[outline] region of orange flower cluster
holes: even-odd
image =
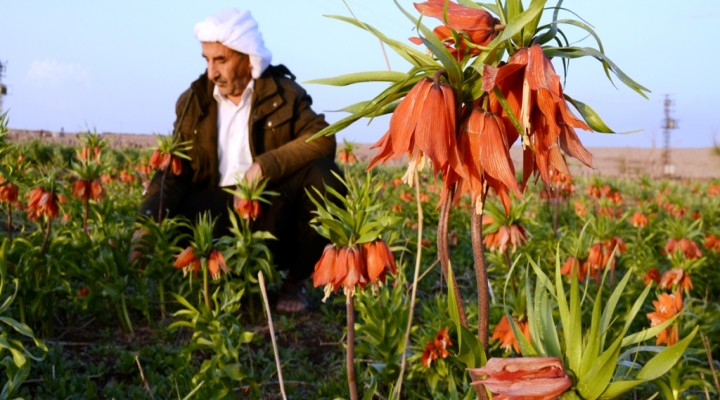
[[[433,32],[445,45],[455,58],[460,61],[467,55],[479,54],[481,46],[485,46],[491,42],[503,27],[499,20],[483,9],[467,7],[453,2],[448,2],[447,21],[445,17],[444,8],[446,4],[444,0],[431,0],[421,3],[415,3],[415,8],[424,15],[439,19],[446,24],[435,28]],[[422,44],[422,40],[418,38],[410,38],[410,41],[416,44]],[[459,32],[460,42],[456,43],[453,31]]]
[[[19,192],[18,186],[11,182],[5,182],[5,179],[0,175],[0,202],[15,203],[17,200]]]
[[[666,321],[680,312],[683,305],[682,292],[679,291],[671,294],[664,293],[658,295],[658,300],[653,302],[656,311],[647,314],[648,319],[651,321],[651,327],[659,325]],[[673,324],[659,333],[656,342],[657,346],[664,343],[669,346],[675,344],[679,338],[678,328],[677,324]]]
[[[104,192],[101,182],[97,179],[93,180],[79,180],[74,183],[73,188],[73,195],[82,201],[86,201],[90,199],[97,201],[101,198]]]
[[[671,290],[676,288],[682,291],[688,292],[693,288],[692,283],[690,275],[685,272],[682,268],[674,268],[665,272],[659,282],[660,287]]]
[[[502,253],[506,252],[509,244],[511,247],[511,251],[514,252],[518,246],[522,245],[526,240],[525,229],[520,225],[514,224],[510,226],[500,226],[496,232],[486,234],[483,239],[483,242],[490,251],[498,251]]]
[[[358,284],[362,289],[368,284],[378,284],[384,282],[386,271],[396,274],[396,268],[394,258],[389,248],[382,239],[371,242],[365,243],[360,247],[348,246],[339,248],[333,244],[328,244],[316,265],[312,275],[314,287],[324,286],[325,294],[323,302],[333,293],[342,286],[347,297],[353,295]]]
[[[619,204],[623,203],[623,198],[621,194],[610,186],[609,184],[605,184],[601,185],[600,184],[589,186],[587,191],[588,195],[597,199],[601,199],[604,198],[609,200],[614,203]]]
[[[572,381],[565,371],[560,359],[553,357],[522,357],[518,358],[491,358],[483,368],[468,369],[473,379],[472,385],[483,384],[493,395],[493,400],[554,400],[558,398],[572,386]]]
[[[708,196],[714,197],[715,196],[720,196],[720,185],[716,184],[710,184],[707,191]]]
[[[582,282],[589,274],[595,281],[600,282],[601,272],[608,266],[612,271],[615,268],[616,256],[623,253],[627,250],[623,238],[617,237],[615,238],[606,240],[594,244],[590,247],[587,258],[583,259],[577,259],[572,256],[568,258],[560,270],[563,275],[571,276],[576,267],[578,270],[577,275],[578,281]]]
[[[575,193],[575,187],[570,176],[551,169],[550,178],[550,185],[540,193],[542,199],[548,198],[556,200],[563,200],[567,199]]]
[[[86,161],[92,160],[99,163],[100,161],[102,147],[98,146],[83,146],[78,152],[77,156],[79,160]]]
[[[261,206],[260,201],[234,196],[234,208],[240,217],[247,220],[254,220],[262,215],[262,210]]]
[[[149,163],[150,166],[158,170],[163,171],[167,170],[169,166],[173,174],[176,175],[180,175],[182,172],[182,159],[169,153],[162,152],[157,148],[152,154]]]
[[[28,219],[35,221],[39,220],[43,216],[49,219],[56,217],[59,213],[58,196],[54,193],[39,187],[33,189],[26,195],[28,198],[27,213]]]
[[[647,226],[648,224],[648,220],[647,216],[643,213],[638,211],[633,214],[629,221],[631,225],[637,228],[642,228]]]
[[[119,178],[121,182],[126,183],[131,183],[135,182],[136,178],[135,175],[132,174],[125,170],[121,170],[120,173]]]
[[[356,164],[357,160],[354,154],[350,151],[346,149],[342,149],[338,154],[338,160],[340,164],[345,165],[351,165]]]
[[[511,346],[514,349],[515,353],[520,353],[520,347],[511,325],[506,315],[504,315],[493,330],[491,338],[499,341],[502,349],[509,351]],[[529,325],[526,318],[519,320],[513,316],[513,321],[527,339],[530,340],[530,334]]]
[[[720,251],[720,238],[718,238],[714,235],[710,233],[708,233],[705,238],[703,244],[703,245],[707,250],[712,251]]]
[[[675,252],[679,252],[683,254],[685,258],[690,259],[696,259],[702,257],[702,253],[697,244],[693,241],[689,239],[685,238],[678,239],[670,238],[662,250],[663,254],[670,256],[672,256]]]
[[[440,358],[447,358],[450,354],[448,350],[448,347],[453,345],[449,337],[448,328],[446,327],[439,331],[433,341],[427,343],[421,359],[422,365],[429,369],[432,362]]]
[[[196,256],[192,247],[193,246],[187,246],[176,258],[174,265],[174,267],[183,270],[183,274],[185,277],[190,270],[196,275],[199,271],[201,266],[201,259]],[[222,272],[228,273],[227,265],[223,255],[219,250],[211,250],[207,260],[208,271],[213,279],[219,279]]]

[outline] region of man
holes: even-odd
[[[311,108],[311,99],[285,66],[270,66],[271,54],[266,48],[256,22],[248,11],[231,9],[223,11],[198,23],[194,30],[196,38],[201,42],[202,54],[207,63],[207,69],[179,98],[176,105],[175,133],[183,141],[191,141],[190,161],[183,161],[183,172],[179,175],[168,174],[162,186],[159,173],[153,178],[141,207],[141,214],[156,216],[161,192],[166,216],[183,215],[194,221],[201,212],[210,211],[212,218],[218,218],[217,234],[226,233],[228,228],[228,207],[232,207],[233,199],[223,188],[233,187],[241,179],[269,179],[268,189],[279,193],[251,225],[252,229],[270,231],[279,240],[268,243],[279,269],[288,271],[276,308],[282,312],[302,311],[306,305],[301,291],[303,280],[309,276],[327,241],[316,233],[309,225],[315,207],[304,192],[312,186],[323,192],[325,183],[343,192],[342,184],[330,173],[339,170],[334,161],[336,146],[335,137],[324,137],[308,142],[308,138],[328,125],[322,114],[316,114]]]

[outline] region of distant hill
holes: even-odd
[[[634,177],[646,175],[650,177],[659,177],[664,175],[663,156],[663,149],[655,148],[589,148],[593,156],[593,169],[588,168],[573,159],[568,160],[573,176],[591,176]],[[703,180],[720,178],[720,152],[714,148],[675,148],[670,151],[670,164],[674,166],[673,176],[680,178],[699,179]],[[76,133],[70,133],[47,131],[15,130],[11,129],[8,134],[8,139],[15,142],[38,140],[71,146],[79,145]],[[100,133],[110,146],[116,148],[150,148],[157,145],[155,135],[114,133]],[[374,156],[375,150],[370,149],[370,144],[356,143],[353,148],[359,162],[367,162]],[[522,164],[522,150],[516,145],[511,150],[511,155],[518,169]],[[390,165],[402,165],[405,161],[401,159],[391,161]],[[342,150],[342,144],[337,148]]]

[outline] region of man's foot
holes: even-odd
[[[304,311],[307,307],[307,300],[305,296],[305,288],[304,281],[298,281],[288,277],[283,284],[279,296],[276,306],[276,311],[282,313],[295,313]]]

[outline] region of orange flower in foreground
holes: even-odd
[[[237,213],[244,219],[249,220],[254,220],[262,215],[262,210],[261,206],[260,201],[243,198],[236,196],[234,198],[234,208]]]
[[[510,209],[510,190],[519,198],[523,197],[519,189],[515,176],[514,166],[508,150],[517,136],[511,138],[507,135],[504,123],[499,114],[486,112],[474,106],[468,118],[462,125],[460,133],[459,148],[463,164],[467,170],[467,179],[463,180],[462,192],[469,192],[476,205],[476,211],[480,213],[480,206],[485,202],[486,186],[490,186],[500,198],[507,214]]]
[[[561,359],[550,357],[522,357],[520,358],[491,358],[483,368],[468,369],[473,379],[472,385],[483,384],[493,395],[493,399],[498,400],[504,399],[509,400],[555,400],[572,386],[572,380],[564,370]]]
[[[199,272],[201,265],[201,260],[195,256],[192,246],[189,246],[181,252],[176,258],[176,260],[174,263],[174,267],[183,270],[183,276],[187,275],[188,272],[192,270],[195,275]]]
[[[41,217],[54,218],[59,214],[58,200],[58,196],[51,192],[39,187],[33,189],[26,195],[28,198],[27,211],[28,219],[36,221]]]
[[[651,327],[659,325],[680,312],[683,305],[682,292],[678,291],[669,295],[665,293],[658,295],[658,300],[653,302],[656,311],[647,314],[648,319],[651,321]],[[664,343],[669,346],[674,344],[678,341],[679,337],[677,324],[673,324],[659,333],[656,342],[657,346]]]
[[[499,341],[502,349],[509,352],[511,346],[514,349],[515,353],[520,353],[520,348],[511,325],[506,315],[504,315],[493,330],[491,339],[495,339]],[[525,320],[521,321],[513,317],[513,321],[527,339],[530,340],[529,323]]]
[[[353,296],[358,284],[363,289],[367,284],[378,285],[384,281],[386,272],[396,273],[394,258],[388,246],[381,239],[369,243],[365,243],[359,248],[352,246],[339,248],[333,244],[328,244],[316,265],[312,277],[314,287],[324,286],[325,295],[324,300],[332,293],[343,286],[346,296]]]
[[[379,148],[378,152],[368,165],[368,169],[373,168],[376,164],[405,155],[409,157],[409,165],[403,180],[408,183],[412,183],[414,172],[422,169],[427,158],[432,164],[436,175],[440,170],[446,178],[445,183],[448,187],[455,182],[447,178],[452,169],[457,176],[462,174],[455,141],[456,131],[456,105],[453,90],[447,83],[440,82],[440,70],[433,79],[424,77],[412,88],[399,104],[391,117],[389,131],[371,148]]]
[[[213,279],[219,279],[222,272],[228,273],[228,269],[223,254],[218,250],[212,250],[209,255],[208,260],[208,271]]]
[[[497,86],[506,99],[509,106],[524,129],[525,139],[523,155],[523,183],[525,184],[533,173],[538,173],[546,185],[550,185],[550,175],[552,170],[569,176],[569,171],[561,150],[591,168],[592,156],[581,143],[574,128],[590,130],[587,124],[573,115],[567,107],[559,77],[555,72],[551,62],[539,44],[534,44],[528,48],[523,48],[514,53],[507,63],[497,68],[486,65],[483,74],[483,89],[490,94],[490,109],[503,115],[508,132],[516,132],[498,98],[492,91]]]

